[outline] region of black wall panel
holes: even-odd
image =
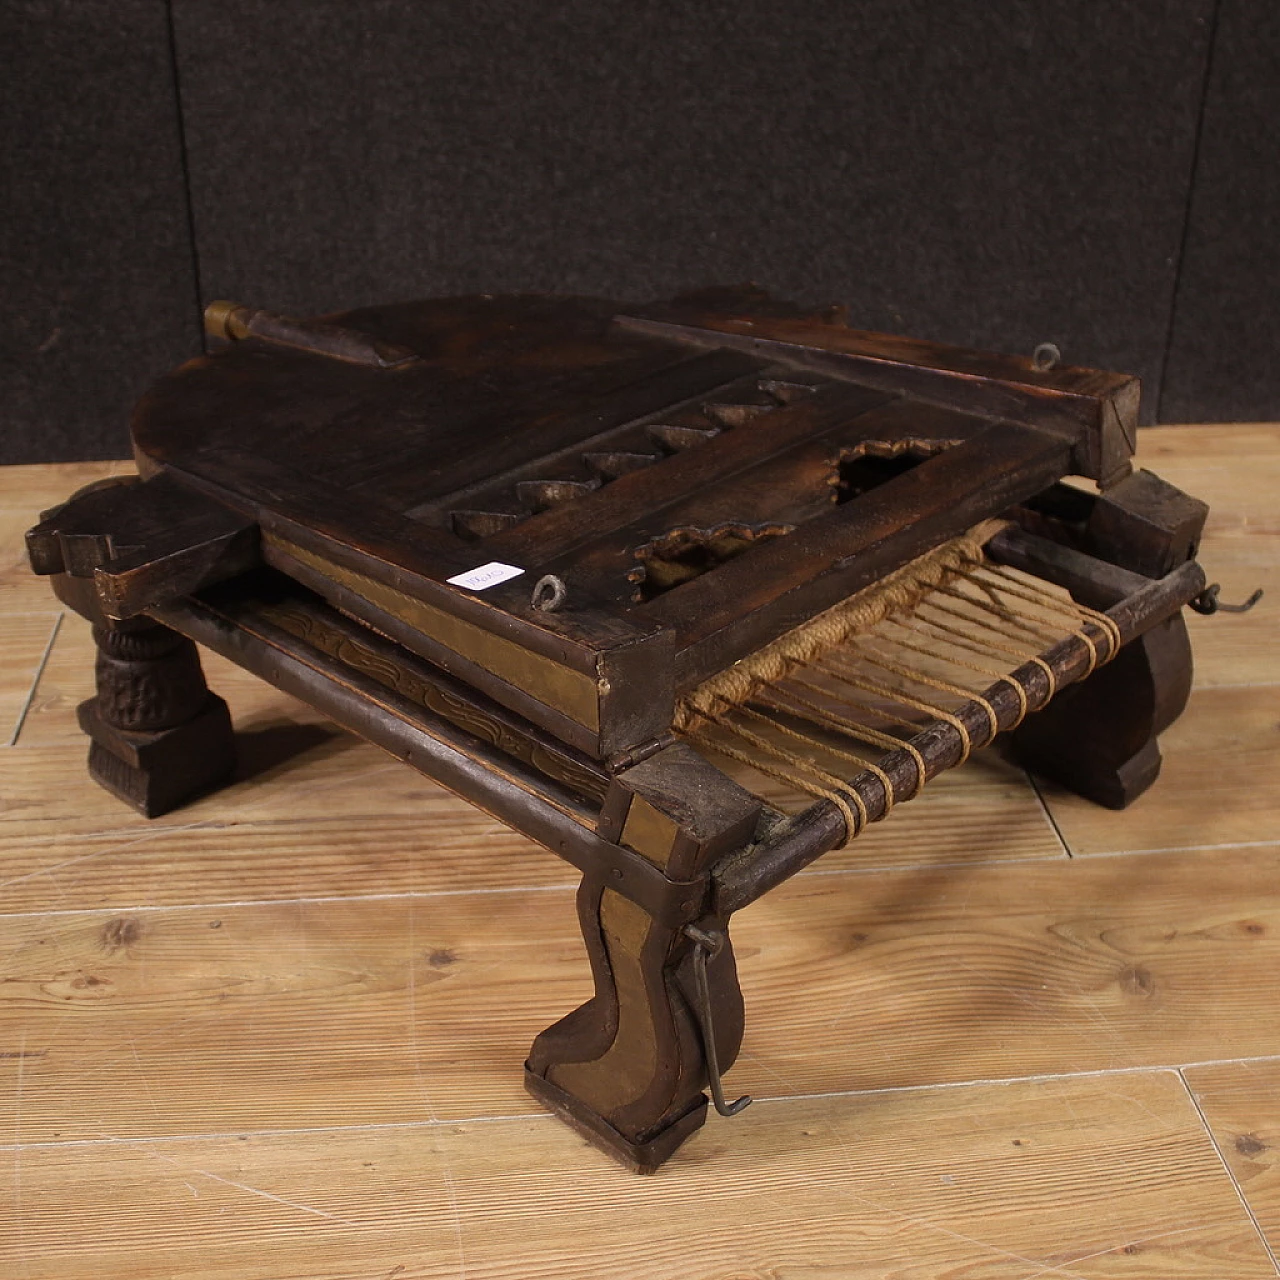
[[[1161,416],[1164,421],[1265,420],[1280,418],[1280,7],[1275,0],[1221,0],[1185,250],[1183,256]]]
[[[536,288],[646,297],[697,284],[750,278],[800,300],[848,302],[854,324],[1015,351],[1054,339],[1068,359],[1142,373],[1150,418],[1164,370],[1163,420],[1280,417],[1280,240],[1273,225],[1280,196],[1280,7],[1268,0],[1217,0],[1216,50],[1207,57],[1216,0],[1086,0],[1070,6],[1013,0],[964,7],[927,0],[794,3],[582,0],[543,6],[520,0],[171,0],[11,0],[1,7],[0,273],[0,462],[119,455],[129,406],[148,378],[198,349],[197,297],[227,296],[301,313],[429,293]]]
[[[1049,338],[1071,359],[1143,374],[1152,397],[1162,364],[1203,79],[1210,0],[944,5],[928,0],[870,0],[859,4],[594,0],[540,6],[521,0],[343,3],[336,0],[174,0],[201,277],[205,293],[302,313],[418,294],[533,289],[654,296],[686,285],[753,278],[787,296],[849,302],[854,324],[1024,352]]]
[[[133,401],[152,376],[197,350],[196,304],[165,6],[152,0],[8,0],[0,9],[0,136],[0,191],[5,213],[0,222],[0,423],[0,463],[122,456],[128,453],[127,416]]]

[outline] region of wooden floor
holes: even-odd
[[[1199,679],[1189,710],[1165,740],[1165,776],[1126,814],[1101,811],[984,757],[746,911],[734,922],[749,1030],[728,1087],[758,1099],[738,1120],[710,1122],[655,1179],[632,1177],[537,1108],[521,1087],[521,1064],[533,1035],[588,994],[569,867],[220,660],[206,663],[212,685],[230,701],[243,742],[242,778],[233,787],[158,822],[140,820],[87,781],[73,707],[91,692],[91,639],[22,566],[21,533],[39,511],[110,466],[27,467],[0,475],[0,839],[0,1277],[80,1280],[486,1277],[892,1278],[896,1280],[1276,1276],[1280,1242],[1280,496],[1280,427],[1165,428],[1143,435],[1142,462],[1214,505],[1201,559],[1229,601],[1262,584],[1269,596],[1250,616],[1191,619]]]

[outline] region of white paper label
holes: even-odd
[[[522,574],[523,569],[499,562],[489,562],[479,567],[447,579],[447,583],[473,591],[483,591]]]

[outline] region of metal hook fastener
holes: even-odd
[[[1044,372],[1052,370],[1061,362],[1061,352],[1057,345],[1051,342],[1043,342],[1035,347],[1032,357],[1032,366],[1034,370]]]
[[[531,595],[531,607],[547,612],[556,611],[563,603],[567,594],[567,587],[563,580],[555,575],[545,575],[536,582]]]
[[[1205,588],[1201,593],[1189,602],[1191,608],[1198,613],[1209,616],[1219,612],[1244,613],[1252,609],[1264,594],[1261,588],[1257,589],[1241,604],[1225,604],[1219,600],[1220,584],[1214,583]]]
[[[735,1116],[751,1104],[752,1098],[746,1094],[731,1103],[726,1102],[716,1048],[707,967],[708,960],[718,955],[724,946],[725,936],[722,931],[708,932],[689,924],[683,932],[694,943],[693,964],[698,1005],[696,1010],[707,1067],[709,1086],[716,1111],[725,1118]]]

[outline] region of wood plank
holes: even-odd
[[[997,1280],[1067,1277],[1114,1280],[1137,1276],[1244,1280],[1276,1274],[1178,1079],[1169,1073],[810,1100],[753,1108],[730,1127],[713,1121],[653,1180],[628,1176],[562,1126],[541,1118],[131,1143],[26,1147],[0,1161],[0,1196],[19,1211],[0,1245],[8,1273],[38,1280],[77,1274],[134,1280],[273,1280],[277,1277],[521,1277],[819,1276],[913,1280],[966,1276]]]
[[[1280,1060],[1246,1060],[1191,1068],[1183,1072],[1226,1163],[1274,1253],[1280,1254]]]
[[[5,911],[70,910],[100,905],[120,907],[311,897],[451,892],[502,887],[573,886],[578,878],[572,867],[389,757],[347,735],[286,723],[264,726],[239,740],[245,771],[263,770],[161,818],[145,820],[92,782],[86,772],[84,746],[10,750],[0,761],[5,780],[0,805],[0,887]],[[292,758],[272,764],[273,757],[293,751]]]
[[[534,1111],[518,1070],[534,1034],[587,996],[590,987],[569,886],[542,890],[275,902],[176,909],[69,912],[0,918],[0,1041],[36,1052],[22,1099],[23,1132],[43,1140],[298,1128],[334,1123],[386,1123]],[[769,1097],[1134,1068],[1280,1053],[1272,996],[1280,979],[1280,900],[1273,849],[1187,854],[844,876],[799,876],[738,916],[734,932],[748,1015],[743,1057],[729,1076],[731,1089]],[[0,1104],[0,1133],[15,1121],[15,1098]],[[190,886],[199,879],[179,863],[174,872]]]
[[[45,665],[18,743],[24,748],[83,745],[86,740],[75,719],[75,706],[95,694],[94,667],[96,650],[90,625],[78,615],[67,612]],[[249,732],[284,720],[296,724],[327,724],[324,719],[296,699],[280,692],[235,664],[206,650],[201,650],[201,660],[210,688],[228,700],[236,725]]]
[[[1272,423],[1152,428],[1139,434],[1139,462],[1171,483],[1209,503],[1210,512],[1199,557],[1211,582],[1221,582],[1223,601],[1242,602],[1257,586],[1265,590],[1264,600],[1249,615],[1188,616],[1198,687],[1280,682],[1280,659],[1275,642],[1275,611],[1280,605],[1280,510],[1275,499],[1280,490],[1280,427]]]
[[[1263,588],[1264,598],[1247,614],[1220,613],[1206,618],[1189,610],[1186,615],[1192,647],[1197,688],[1280,683],[1280,648],[1277,644],[1276,622],[1280,601],[1280,534],[1250,533],[1239,537],[1214,531],[1206,537],[1199,557],[1212,581],[1221,584],[1221,599],[1228,603],[1242,603],[1258,588]]]
[[[142,906],[329,896],[350,897],[576,884],[573,869],[434,784],[346,735],[331,735],[305,722],[263,723],[240,739],[252,753],[294,746],[296,756],[164,817],[147,821],[89,781],[78,731],[60,748],[18,749],[5,762],[5,799],[0,802],[0,886],[6,912]],[[939,779],[924,795],[805,873],[828,876],[839,872],[1062,857],[1062,847],[1022,772],[987,755]]]
[[[1280,489],[1280,423],[1235,423],[1196,426],[1175,426],[1145,429],[1140,433],[1138,463],[1154,471],[1164,479],[1209,504],[1210,509],[1207,530],[1211,535],[1231,532],[1280,534],[1280,512],[1275,499]]]
[[[1280,781],[1275,768],[1280,718],[1280,684],[1209,688],[1193,692],[1184,714],[1160,739],[1163,769],[1150,793],[1124,812],[1103,809],[1050,783],[1040,784],[1045,801],[1071,852],[1080,855],[1171,849],[1205,848],[1275,841],[1280,813]]]
[[[40,512],[66,500],[74,491],[85,485],[111,476],[136,473],[132,460],[116,460],[70,463],[43,463],[0,467],[0,509],[31,514],[28,524],[35,524]]]
[[[60,616],[56,610],[38,612],[0,614],[0,747],[7,747],[15,742],[45,656]]]
[[[979,434],[991,426],[987,420],[904,401],[892,401],[775,453],[769,458],[681,495],[663,491],[653,506],[631,521],[545,565],[546,570],[588,582],[593,596],[629,604],[634,589],[625,574],[637,565],[636,549],[679,528],[712,529],[720,525],[796,525],[829,515],[835,503],[839,461],[865,445],[909,447],[920,444],[923,453],[934,443],[944,448]],[[759,422],[739,430],[758,431]]]
[[[590,493],[566,506],[555,507],[485,541],[486,552],[525,565],[540,565],[648,514],[665,502],[713,485],[796,444],[876,412],[891,397],[847,384],[834,384],[770,413],[768,435],[738,430],[718,438],[715,449],[689,449],[666,459],[659,468],[647,468],[621,476],[605,489]]]
[[[56,913],[0,919],[0,1043],[27,1053],[22,1098],[10,1088],[0,1099],[0,1134],[20,1124],[24,1142],[303,1128],[334,1124],[373,1124],[536,1112],[539,1105],[524,1092],[521,1067],[535,1033],[590,995],[590,977],[577,927],[573,886],[546,890],[346,901],[298,901],[204,908]]]
[[[1280,1053],[1280,1024],[1274,1016],[1274,993],[1280,982],[1280,890],[1275,847],[896,872],[854,877],[797,876],[739,914],[731,926],[746,1003],[747,1029],[742,1058],[729,1075],[728,1090],[770,1096],[1153,1066]]]
[[[1133,376],[1070,365],[1039,371],[1028,357],[979,351],[903,336],[859,330],[813,317],[747,316],[683,306],[677,302],[618,317],[623,329],[745,352],[852,379],[856,382],[997,417],[1033,422],[1069,432],[1086,428],[1098,437],[1106,424],[1109,405],[1117,413],[1116,426],[1131,449],[1137,423],[1139,387]]]
[[[677,690],[686,690],[787,630],[971,526],[1040,491],[1063,471],[1066,447],[1054,436],[1012,427],[997,426],[929,458],[916,467],[783,537],[751,548],[748,552],[644,606],[644,616],[677,629]],[[974,473],[985,476],[985,487],[976,491],[964,487]]]

